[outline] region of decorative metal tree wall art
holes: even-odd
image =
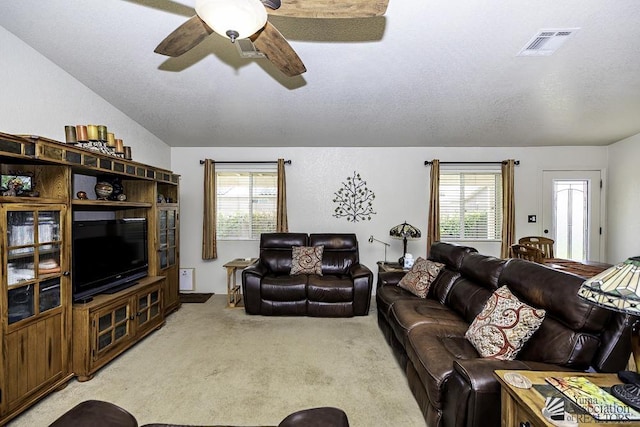
[[[371,215],[377,214],[373,210],[373,201],[376,195],[366,187],[367,184],[355,170],[352,177],[347,177],[345,182],[342,183],[342,187],[334,194],[333,202],[338,204],[332,216],[339,218],[345,217],[349,222],[356,222],[366,220],[371,220]]]

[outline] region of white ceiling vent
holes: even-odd
[[[255,48],[255,47],[251,40],[247,38],[239,39],[235,40],[235,44],[241,57],[244,58],[265,58],[266,56]]]
[[[517,56],[548,56],[552,54],[563,44],[577,32],[581,28],[568,28],[564,29],[540,29],[537,34],[518,52]]]

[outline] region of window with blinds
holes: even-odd
[[[221,171],[216,173],[217,215],[217,238],[229,240],[258,240],[261,233],[274,232],[276,228],[277,188],[277,172],[235,172]]]
[[[481,240],[501,240],[502,212],[502,195],[501,172],[486,171],[478,172],[440,172],[440,233],[442,239]]]

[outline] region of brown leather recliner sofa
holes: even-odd
[[[624,369],[631,351],[631,331],[624,315],[593,306],[577,297],[577,291],[584,279],[537,264],[519,259],[504,260],[480,254],[473,248],[436,241],[430,250],[429,259],[446,264],[430,287],[426,300],[418,297],[397,286],[404,272],[379,273],[376,298],[379,326],[406,374],[409,386],[424,415],[428,426],[484,427],[501,426],[500,386],[494,376],[494,369],[536,370],[594,370],[604,372],[614,372]],[[547,310],[544,321],[512,361],[481,357],[465,335],[466,330],[494,291],[505,284],[516,297],[531,306]]]
[[[358,241],[355,234],[262,233],[260,241],[260,252],[259,261],[243,270],[242,275],[243,296],[246,313],[266,315],[305,315],[319,317],[346,317],[367,315],[369,310],[373,284],[373,275],[370,269],[359,263]],[[290,275],[292,264],[292,250],[293,246],[323,246],[322,265],[322,275],[312,274]]]
[[[79,427],[83,426],[92,427],[138,427],[138,422],[134,416],[126,410],[119,406],[109,402],[96,400],[88,400],[80,403],[66,412],[51,424],[50,427]],[[341,409],[330,407],[317,407],[298,411],[289,415],[279,423],[277,427],[349,427],[347,416]],[[153,423],[141,427],[198,427],[191,425]]]

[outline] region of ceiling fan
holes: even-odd
[[[306,68],[297,54],[281,34],[267,19],[267,15],[303,18],[358,18],[380,16],[384,14],[389,0],[281,0],[228,0],[195,0],[196,15],[189,19],[170,34],[153,51],[166,56],[177,57],[193,48],[214,32],[233,41],[249,38],[257,50],[265,55],[281,72],[290,77],[296,76],[305,72]]]

